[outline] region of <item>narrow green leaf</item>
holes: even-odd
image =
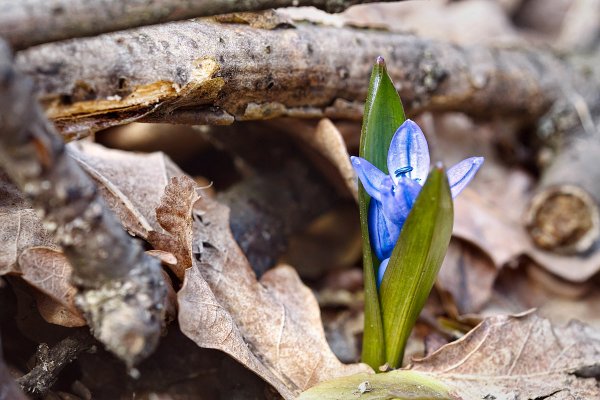
[[[404,370],[397,370],[375,375],[363,373],[339,378],[321,383],[304,392],[299,396],[298,400],[328,400],[349,399],[372,400],[449,400],[454,399],[448,387],[436,379],[426,374]]]
[[[383,58],[378,58],[371,75],[368,94],[365,105],[360,145],[360,156],[366,159],[383,171],[387,173],[387,154],[392,137],[396,130],[405,121],[405,114],[398,94],[387,72]],[[370,198],[359,181],[359,205],[361,228],[363,243],[363,259],[365,302],[365,315],[362,356],[362,361],[368,364],[377,371],[379,366],[385,364],[385,346],[380,304],[376,283],[375,267],[379,265],[379,261],[372,253],[369,237],[367,218]]]
[[[403,227],[398,241],[394,249],[380,288],[380,293],[386,348],[386,362],[393,368],[399,367],[402,361],[404,348],[411,331],[429,295],[444,257],[451,237],[453,221],[453,206],[451,194],[446,174],[442,167],[433,167]]]
[[[370,81],[368,95],[365,105],[360,143],[360,156],[366,159],[382,171],[387,173],[387,156],[391,140],[396,130],[406,119],[400,98],[388,74],[383,58],[379,57],[373,69]]]

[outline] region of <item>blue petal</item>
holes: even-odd
[[[387,259],[383,260],[379,266],[378,270],[377,279],[377,289],[379,289],[382,281],[390,259],[386,258]]]
[[[401,228],[409,213],[422,187],[420,184],[410,178],[402,176],[398,178],[398,185],[392,185],[390,189],[382,191],[382,202],[384,215],[393,223],[401,229]],[[387,180],[383,181],[382,186],[388,186],[386,181],[390,179],[388,176]]]
[[[378,201],[381,201],[382,182],[388,176],[381,171],[379,169],[363,158],[352,156],[350,158],[353,166],[367,193],[373,198]]]
[[[484,161],[484,157],[471,157],[460,162],[452,167],[447,171],[447,175],[451,191],[452,197],[455,198],[468,184],[473,178]]]
[[[398,128],[391,141],[387,161],[388,168],[390,175],[397,185],[400,177],[405,176],[417,181],[422,185],[427,177],[430,166],[430,160],[427,142],[425,137],[418,125],[411,120],[407,120]]]
[[[369,206],[368,221],[370,242],[373,250],[378,259],[381,260],[389,258],[399,236],[401,227],[393,223],[384,215],[382,205],[379,201],[371,200]]]

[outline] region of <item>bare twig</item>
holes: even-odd
[[[44,116],[33,95],[31,81],[13,68],[11,54],[4,42],[0,41],[0,165],[17,185],[31,200],[34,206],[42,216],[46,228],[53,233],[72,266],[74,284],[79,288],[78,301],[95,336],[109,349],[130,365],[148,355],[157,345],[164,314],[163,306],[165,289],[158,260],[144,254],[142,247],[123,230],[117,219],[108,209],[91,180],[67,154],[63,142]]]
[[[313,6],[328,12],[340,12],[355,4],[379,2],[389,2],[398,0],[158,0],[115,0],[101,1],[79,0],[0,0],[0,33],[16,50],[39,44],[72,38],[89,36],[148,25],[227,13],[264,10],[272,8],[296,6]]]
[[[62,369],[76,359],[79,354],[85,351],[92,349],[94,341],[92,336],[84,330],[79,330],[78,332],[62,340],[51,348],[45,344],[41,344],[38,348],[36,355],[36,364],[30,372],[18,379],[18,382],[24,391],[38,397],[43,396],[52,386],[57,380]]]
[[[265,119],[280,116],[345,118],[360,119],[372,63],[379,54],[387,58],[390,71],[410,115],[423,110],[461,111],[477,116],[506,116],[534,120],[545,113],[561,95],[565,81],[587,99],[589,93],[598,96],[598,84],[589,81],[567,62],[542,50],[449,45],[404,34],[346,28],[341,29],[319,26],[299,25],[294,29],[265,30],[246,26],[196,20],[142,28],[63,43],[46,44],[19,53],[18,63],[20,70],[33,77],[40,96],[45,100],[48,114],[64,134],[74,136],[133,117],[174,122],[180,111],[187,122],[192,112],[201,112],[201,120],[216,124],[236,120]]]

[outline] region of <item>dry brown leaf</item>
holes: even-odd
[[[590,373],[597,369],[600,358],[600,335],[590,327],[575,320],[563,327],[555,327],[548,320],[530,312],[514,316],[498,316],[487,319],[461,339],[444,346],[426,358],[414,361],[409,369],[429,374],[451,387],[463,399],[585,399],[600,398],[600,388]]]
[[[200,346],[222,350],[256,373],[272,385],[286,399],[294,398],[302,391],[321,381],[370,369],[362,364],[344,365],[334,356],[325,339],[318,305],[311,291],[303,285],[294,269],[283,265],[269,271],[258,282],[247,260],[232,236],[229,227],[229,209],[208,198],[201,198],[196,204],[194,211],[197,220],[194,226],[194,240],[200,252],[195,255],[194,266],[186,271],[184,284],[178,295],[180,312],[179,321],[182,331]]]
[[[75,304],[75,297],[77,290],[70,283],[72,269],[62,252],[47,247],[33,247],[23,250],[17,260],[24,280],[42,293],[36,293],[36,301],[41,315],[48,322],[68,327],[85,326],[86,322],[81,313]]]
[[[177,264],[177,258],[171,253],[166,251],[158,250],[149,250],[145,252],[145,253],[151,256],[155,257],[160,260],[162,264],[169,267],[176,266]]]
[[[24,279],[39,291],[35,295],[40,313],[49,322],[65,326],[80,326],[86,323],[73,304],[74,289],[68,282],[68,276],[62,273],[71,269],[51,237],[44,229],[41,220],[29,206],[21,194],[7,179],[4,175],[0,173],[0,224],[4,227],[0,232],[0,275],[7,273],[22,273]],[[126,229],[145,238],[150,230],[157,229],[162,230],[156,218],[155,210],[159,203],[161,195],[169,177],[181,173],[162,153],[138,154],[108,149],[90,142],[80,142],[68,144],[69,152],[98,183],[99,188],[106,201],[117,214]]]
[[[501,206],[492,202],[477,192],[466,189],[455,203],[455,216],[454,235],[474,243],[489,255],[495,264],[499,268],[523,255],[527,255],[547,270],[567,280],[574,282],[584,282],[600,270],[600,246],[596,245],[588,254],[569,256],[560,255],[538,249],[532,242],[520,221],[515,219],[508,209],[519,205],[513,202],[508,202]],[[525,204],[524,199],[520,205]]]
[[[157,220],[155,211],[160,203],[160,197],[168,181],[168,161],[163,153],[138,154],[124,151],[107,149],[102,146],[89,142],[80,141],[68,145],[69,153],[91,177],[95,180],[102,195],[109,206],[116,214],[125,228],[131,233],[145,239],[150,231],[164,232]]]
[[[505,268],[500,272],[494,284],[491,299],[478,314],[483,316],[516,313],[536,307],[539,315],[557,324],[562,324],[571,319],[578,319],[588,324],[596,329],[600,329],[600,286],[598,282],[575,283],[562,280],[533,263],[524,263],[516,269]]]
[[[358,374],[327,382],[302,394],[301,399],[349,399],[353,396],[376,400],[405,398],[450,399],[472,400],[476,399],[491,400],[549,399],[564,400],[600,398],[600,387],[597,382],[600,353],[600,335],[590,327],[575,321],[563,327],[557,327],[534,313],[530,312],[513,316],[500,316],[487,319],[461,339],[443,346],[426,358],[416,359],[407,368],[376,375]],[[366,380],[369,384],[369,391],[357,391]]]
[[[192,246],[193,235],[192,224],[192,209],[194,204],[199,197],[196,191],[196,183],[188,176],[172,177],[165,189],[160,204],[156,210],[157,221],[168,233],[164,233],[153,231],[149,232],[148,239],[155,249],[167,251],[174,255],[177,260],[177,265],[171,266],[172,272],[182,281],[186,269],[192,266],[193,261]]]
[[[155,211],[160,203],[160,198],[170,176],[182,174],[163,153],[138,154],[116,150],[111,150],[90,142],[78,142],[67,145],[69,153],[97,183],[102,195],[109,206],[119,217],[123,225],[129,232],[142,238],[146,238],[150,230],[164,232],[157,220]],[[20,253],[28,247],[41,246],[58,249],[52,238],[43,227],[40,219],[30,207],[20,192],[8,179],[4,174],[0,173],[0,224],[3,228],[0,232],[0,275],[18,271],[16,261]]]
[[[466,188],[454,204],[455,220],[453,234],[475,244],[488,254],[498,268],[512,261],[527,251],[529,240],[524,230],[517,221],[511,219],[497,206],[491,203],[476,191]]]
[[[44,293],[34,292],[33,295],[35,299],[38,311],[44,320],[53,324],[71,328],[72,327],[78,327],[85,326],[87,323],[82,315],[78,315],[71,312],[69,309],[45,294]]]
[[[0,275],[18,272],[17,260],[22,251],[28,247],[37,246],[44,246],[57,248],[54,244],[51,235],[44,230],[40,219],[35,212],[26,201],[18,189],[9,181],[7,176],[0,171]]]
[[[342,179],[348,192],[352,194],[353,198],[358,202],[358,191],[356,174],[351,164],[345,142],[341,134],[334,124],[328,119],[321,119],[315,130],[298,128],[288,130],[289,134],[295,137],[314,150],[333,165]]]
[[[456,238],[452,239],[436,281],[436,288],[441,292],[451,296],[452,303],[455,308],[450,314],[455,318],[459,315],[467,313],[475,313],[481,310],[491,296],[493,287],[498,271],[491,259],[480,249],[468,242]]]

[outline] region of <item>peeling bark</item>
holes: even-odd
[[[158,261],[144,253],[143,248],[123,230],[117,218],[110,212],[92,181],[67,153],[63,142],[43,114],[33,95],[31,81],[13,68],[11,54],[4,42],[0,41],[0,166],[31,201],[35,209],[42,216],[45,228],[53,234],[73,268],[72,279],[79,290],[77,300],[94,335],[109,349],[131,365],[148,355],[156,347],[163,321],[165,289]]]
[[[34,78],[39,96],[44,100],[48,115],[67,136],[86,135],[88,129],[97,130],[102,127],[119,124],[123,118],[142,118],[154,121],[172,121],[177,113],[198,113],[209,124],[211,112],[220,115],[213,120],[223,123],[239,120],[254,120],[285,116],[312,118],[323,117],[360,119],[372,63],[378,55],[384,55],[409,115],[425,110],[461,111],[477,117],[506,116],[533,121],[548,111],[555,101],[563,96],[563,87],[568,86],[586,98],[598,95],[598,84],[586,81],[582,73],[551,53],[533,48],[509,48],[450,45],[403,34],[345,28],[299,25],[295,28],[269,30],[236,24],[221,24],[213,21],[195,20],[142,28],[63,43],[48,44],[29,49],[19,54],[18,63],[20,70]],[[85,129],[77,129],[80,122],[85,120]]]
[[[227,13],[264,10],[274,8],[296,6],[312,6],[333,13],[341,12],[355,4],[379,2],[389,2],[398,0],[158,0],[108,0],[101,1],[79,0],[53,0],[49,1],[37,0],[0,0],[0,33],[16,50],[49,42],[110,32],[166,22]]]

